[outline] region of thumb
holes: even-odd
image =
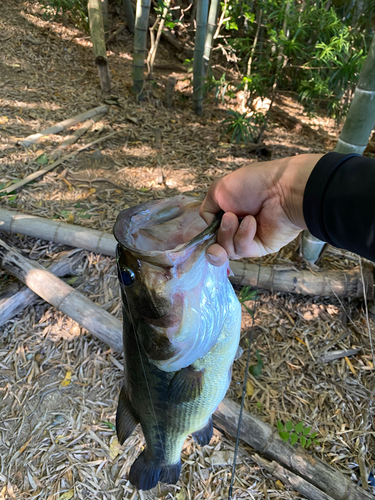
[[[204,221],[209,225],[212,221],[214,217],[221,209],[220,205],[217,203],[215,195],[217,187],[218,180],[213,182],[210,187],[206,196],[199,210],[199,214]]]

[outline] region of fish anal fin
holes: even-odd
[[[169,401],[177,404],[193,400],[200,396],[202,390],[203,382],[204,370],[195,371],[193,367],[189,366],[178,371],[170,382],[168,393],[169,393]]]
[[[116,416],[116,430],[119,443],[123,444],[126,439],[130,436],[136,427],[138,423],[138,421],[135,416],[131,403],[123,387],[120,392],[119,399]]]
[[[213,424],[212,417],[210,417],[208,423],[201,429],[200,430],[193,433],[192,434],[193,439],[201,446],[205,446],[208,445],[213,435]]]
[[[169,484],[176,484],[179,478],[181,470],[181,462],[170,465],[156,465],[147,460],[147,449],[141,453],[131,467],[129,474],[129,481],[140,490],[149,490],[156,486],[159,481]]]

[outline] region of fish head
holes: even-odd
[[[193,350],[192,336],[198,337],[202,317],[198,298],[201,289],[208,277],[207,269],[209,265],[205,255],[206,248],[215,241],[220,222],[220,215],[208,226],[199,216],[199,207],[202,201],[186,196],[178,196],[170,199],[150,202],[122,211],[117,218],[114,229],[114,234],[118,242],[117,251],[118,272],[126,318],[136,332],[148,357],[167,371],[186,366],[192,355],[186,357],[186,353]]]

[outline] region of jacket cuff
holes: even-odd
[[[349,159],[361,155],[353,153],[349,154],[330,152],[322,157],[317,163],[310,175],[305,188],[303,203],[303,213],[306,225],[313,236],[323,241],[333,244],[328,235],[325,229],[324,221],[323,217],[324,213],[324,207],[325,195],[330,182],[338,168]]]

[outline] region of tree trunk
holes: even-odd
[[[123,7],[126,21],[130,34],[134,34],[135,21],[134,10],[131,0],[123,0]]]
[[[341,153],[352,153],[363,154],[366,147],[375,124],[375,36],[374,36],[356,88],[354,94],[347,117],[336,146],[335,151]],[[303,235],[302,253],[306,260],[315,263],[318,259],[325,245],[325,243],[316,238],[306,230]]]
[[[133,62],[133,88],[136,94],[136,100],[143,100],[144,80],[144,67],[146,56],[147,37],[149,18],[150,4],[150,0],[138,0],[136,10],[135,30],[134,39]]]
[[[207,30],[205,42],[203,61],[204,66],[203,70],[204,72],[204,76],[207,76],[211,55],[212,49],[212,44],[214,33],[216,29],[219,4],[219,0],[211,0],[211,2],[208,17]]]
[[[194,52],[193,71],[193,111],[200,117],[203,113],[203,97],[204,75],[204,71],[203,58],[204,54],[207,29],[208,3],[208,0],[197,0],[197,22]]]
[[[93,49],[96,66],[97,64],[102,91],[106,93],[109,93],[111,89],[111,82],[107,57],[104,33],[104,31],[101,0],[88,0],[88,9],[90,28],[91,39],[93,44]]]

